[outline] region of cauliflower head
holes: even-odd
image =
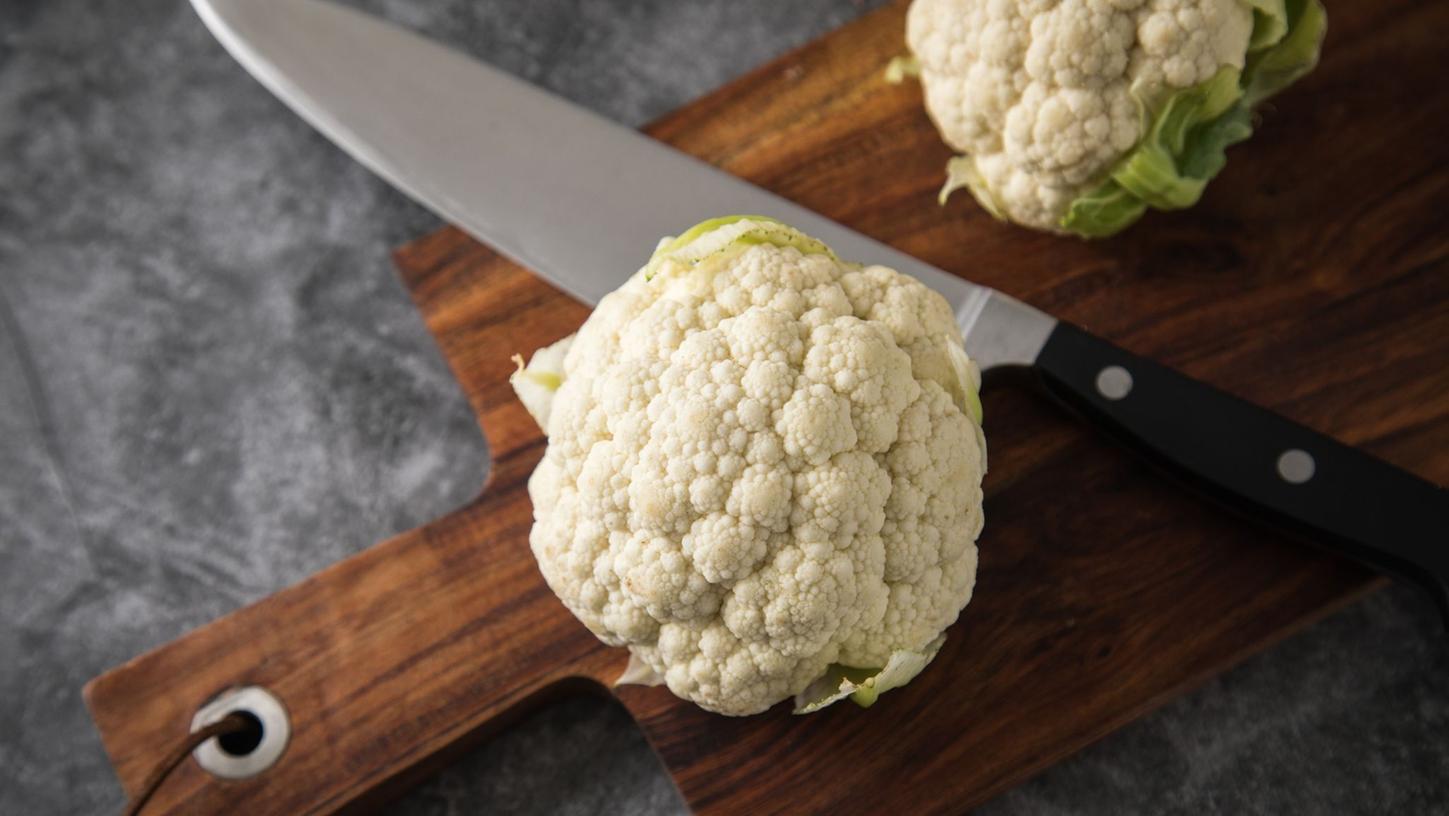
[[[1224,149],[1252,134],[1251,108],[1315,67],[1326,20],[1320,0],[914,0],[907,18],[907,41],[916,61],[928,111],[946,142],[962,154],[950,162],[942,200],[963,186],[994,216],[1028,226],[1092,237],[1110,235],[1137,220],[1148,206],[1171,210],[1192,205],[1225,162]]]
[[[811,687],[816,699],[797,699],[802,712],[851,694],[863,705],[914,676],[934,655],[942,634],[970,599],[975,577],[986,457],[977,394],[979,378],[946,301],[913,278],[885,267],[845,264],[817,241],[769,218],[736,217],[714,220],[661,244],[650,263],[602,301],[577,334],[542,352],[515,379],[549,438],[546,453],[528,483],[536,519],[529,539],[543,576],[564,604],[601,640],[631,650],[630,681],[663,681],[676,694],[712,711],[735,716],[756,713]]]

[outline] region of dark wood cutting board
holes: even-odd
[[[1091,244],[996,224],[962,194],[942,210],[934,202],[947,154],[922,111],[919,87],[885,85],[880,69],[902,49],[904,4],[893,5],[745,77],[649,128],[652,134],[948,270],[998,288],[1439,483],[1449,482],[1449,112],[1442,90],[1449,3],[1359,0],[1334,4],[1322,67],[1266,109],[1258,135],[1239,148],[1195,211],[1149,217],[1120,238]],[[977,594],[928,672],[865,712],[846,703],[804,719],[783,708],[735,720],[707,714],[655,688],[619,690],[694,809],[711,813],[962,812],[1378,585],[1370,574],[1190,495],[1097,436],[1020,383],[990,383],[985,396],[990,467]],[[105,674],[86,687],[86,698],[125,789],[134,794],[153,765],[187,732],[192,712],[226,686],[255,683],[274,690],[290,711],[295,736],[278,766],[249,781],[220,783],[188,761],[162,789],[150,813],[324,813],[380,801],[546,696],[582,690],[606,692],[626,661],[571,618],[544,586],[525,543],[531,517],[523,482],[543,450],[541,435],[506,386],[510,353],[530,351],[577,328],[587,310],[450,228],[398,251],[402,275],[477,413],[496,458],[483,496],[440,521],[382,544]]]

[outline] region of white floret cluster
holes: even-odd
[[[716,712],[739,716],[758,712],[801,692],[834,665],[883,668],[897,652],[930,652],[970,598],[975,576],[986,459],[975,394],[979,376],[961,349],[961,337],[946,301],[912,278],[882,266],[856,268],[829,255],[765,241],[715,252],[702,259],[652,264],[602,301],[562,355],[561,383],[546,413],[547,452],[528,484],[536,515],[530,541],[545,580],[573,613],[604,642],[629,647],[642,674],[663,680],[675,694]]]

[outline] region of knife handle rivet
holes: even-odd
[[[1130,392],[1133,386],[1133,379],[1130,373],[1124,367],[1112,365],[1101,369],[1096,378],[1095,384],[1097,390],[1104,398],[1115,401],[1125,398]]]
[[[1294,448],[1285,451],[1278,457],[1276,465],[1278,474],[1285,482],[1292,484],[1304,484],[1314,477],[1316,466],[1315,459],[1304,450]]]

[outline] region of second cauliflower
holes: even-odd
[[[943,197],[964,186],[995,216],[1037,228],[1092,237],[1110,235],[1135,221],[1147,208],[1174,209],[1195,204],[1205,185],[1223,166],[1225,148],[1250,136],[1252,107],[1315,67],[1325,26],[1323,6],[1316,0],[914,0],[909,12],[906,38],[918,64],[928,110],[946,142],[963,154],[950,162]]]

